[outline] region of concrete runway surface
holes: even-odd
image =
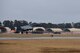
[[[28,37],[26,38],[0,38],[0,40],[43,40],[56,39],[80,39],[80,37]]]

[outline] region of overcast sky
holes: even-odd
[[[30,21],[35,22],[45,22],[49,23],[47,22],[56,23],[71,22],[80,22],[80,0],[0,0],[0,21],[7,19],[8,21],[8,19],[11,20],[16,20],[14,19],[21,20],[26,20],[30,22]]]

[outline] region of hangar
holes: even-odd
[[[70,32],[80,32],[80,29],[78,28],[69,28]]]
[[[7,31],[5,27],[0,26],[0,33],[3,33]]]
[[[48,28],[47,31],[55,34],[61,34],[61,33],[63,30],[59,28]]]
[[[45,32],[45,28],[43,27],[33,27],[33,32],[31,33],[41,34]]]
[[[3,27],[5,28],[7,33],[11,33],[11,29],[8,27]]]

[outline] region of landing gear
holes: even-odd
[[[27,34],[28,34],[27,30],[26,33]]]
[[[23,34],[23,31],[21,31],[21,34]]]

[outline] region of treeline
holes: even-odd
[[[62,23],[58,24],[48,23],[38,23],[28,22],[24,20],[16,20],[14,21],[6,20],[2,22],[0,22],[0,26],[8,27],[12,29],[14,29],[16,27],[20,29],[20,26],[31,25],[33,27],[38,27],[51,28],[63,28],[61,29],[66,28],[72,28],[72,27],[76,28],[80,28],[80,22],[76,23]]]
[[[66,28],[74,28],[72,27],[76,28],[80,28],[80,22],[76,23],[61,23],[57,24],[49,23],[32,23],[32,25],[33,27],[38,26],[38,27],[41,26],[39,27],[50,28],[63,28],[61,29]]]
[[[20,21],[16,20],[14,21],[6,20],[1,23],[0,21],[0,26],[8,27],[12,29],[15,29],[15,27],[20,28],[20,26],[23,26],[28,25],[28,22],[24,20],[18,20]]]

